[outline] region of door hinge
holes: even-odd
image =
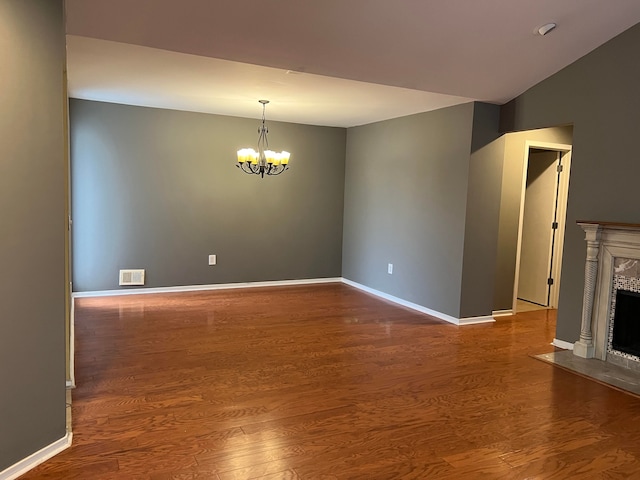
[[[561,164],[560,163],[557,167],[557,173],[561,173],[563,170],[563,165]]]
[[[554,282],[553,278],[548,278],[547,283],[550,286],[554,284]]]
[[[552,225],[552,229],[554,230],[558,229],[558,222],[553,222]]]

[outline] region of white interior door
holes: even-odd
[[[559,153],[555,151],[531,150],[529,154],[522,228],[522,237],[520,257],[518,290],[517,295],[519,299],[545,306],[549,305],[550,286],[548,282],[551,270],[553,257],[553,228],[556,206],[556,198],[558,190],[558,175]]]

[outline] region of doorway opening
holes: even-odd
[[[571,145],[527,141],[525,147],[525,152],[519,220],[519,224],[513,297],[513,312],[549,308],[557,308],[561,271],[561,265],[564,237],[571,154]]]

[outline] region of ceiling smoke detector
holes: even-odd
[[[547,24],[540,26],[535,32],[541,36],[545,36],[552,31],[557,27],[557,23],[547,23]]]

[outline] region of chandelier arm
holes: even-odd
[[[254,174],[257,173],[254,168],[253,164],[248,163],[250,162],[246,162],[241,165],[243,166],[238,165],[244,173],[250,174]]]
[[[279,175],[285,171],[288,170],[288,166],[285,167],[280,169],[276,168],[272,171],[273,172],[268,174],[270,175]]]

